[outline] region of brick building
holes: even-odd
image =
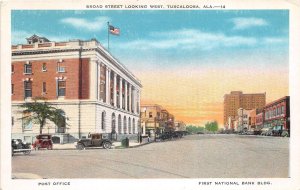
[[[266,93],[245,94],[244,95],[242,91],[233,91],[229,94],[225,94],[224,97],[224,117],[223,119],[225,127],[228,127],[228,119],[230,116],[233,120],[237,118],[237,111],[240,107],[241,108],[248,110],[259,108],[263,108],[265,106],[266,102]]]
[[[275,131],[281,132],[284,131],[290,132],[290,96],[286,96],[279,99],[269,103],[264,107],[264,119],[263,124],[264,128],[271,128]]]
[[[21,119],[24,113],[20,112],[20,105],[25,102],[32,101],[32,98],[41,96],[46,98],[48,102],[62,110],[65,115],[69,118],[67,126],[55,126],[49,121],[44,128],[42,133],[49,133],[56,137],[60,138],[60,142],[64,142],[77,139],[85,136],[89,133],[95,132],[111,134],[112,137],[118,140],[126,136],[131,137],[136,137],[138,132],[140,107],[140,94],[142,85],[138,79],[123,65],[106,50],[101,45],[96,39],[85,41],[77,40],[65,42],[52,42],[46,38],[34,35],[26,40],[28,44],[12,45],[12,63],[11,67],[12,71],[12,138],[21,138],[27,141],[31,142],[33,137],[39,132],[39,127],[32,123],[26,124]]]
[[[141,106],[141,114],[140,112],[141,118],[141,122],[143,134],[149,134],[153,136],[154,132],[159,133],[161,133],[165,131],[173,131],[175,130],[174,125],[174,119],[175,121],[174,115],[171,114],[165,109],[161,106],[156,104],[144,104],[142,105]]]

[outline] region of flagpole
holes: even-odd
[[[109,50],[109,31],[110,33],[109,28],[109,22],[107,22],[108,30],[108,52]]]

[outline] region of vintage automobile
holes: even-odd
[[[12,155],[13,157],[15,153],[17,153],[21,152],[26,155],[30,154],[31,152],[31,144],[29,143],[24,142],[20,139],[12,139]]]
[[[47,134],[39,134],[41,135],[37,135],[36,138],[35,142],[33,143],[33,147],[34,149],[38,149],[38,150],[42,148],[51,149],[53,149],[53,144],[52,140],[51,135]]]
[[[104,138],[103,134],[98,133],[88,134],[88,138],[83,138],[78,141],[75,145],[77,149],[82,150],[86,148],[87,147],[103,147],[105,149],[110,149],[112,145],[112,143],[109,139],[105,138]]]

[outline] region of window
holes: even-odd
[[[11,72],[14,73],[14,65],[11,65]]]
[[[14,94],[14,84],[11,84],[11,94]]]
[[[149,112],[149,118],[152,118],[153,117],[152,112]]]
[[[13,127],[14,123],[14,117],[11,117],[11,124]]]
[[[27,98],[32,97],[32,82],[30,81],[24,81],[24,90],[25,98]]]
[[[42,93],[45,94],[46,92],[46,82],[43,82],[42,87]]]
[[[33,124],[30,118],[31,117],[31,113],[29,112],[23,112],[22,123],[23,130],[32,130]]]
[[[58,95],[59,96],[65,96],[66,90],[66,81],[60,81],[59,79],[58,84],[58,93],[57,91]]]
[[[24,73],[27,74],[32,74],[32,65],[30,63],[26,63],[24,66]]]
[[[104,130],[105,130],[105,114],[106,116],[105,112],[102,112],[101,125],[101,129]]]
[[[57,72],[65,72],[65,67],[63,65],[62,60],[58,60],[60,61],[57,63]]]
[[[43,73],[44,72],[47,71],[47,67],[46,63],[43,63],[42,68]]]
[[[59,110],[61,117],[60,116],[57,122],[56,134],[57,133],[65,133],[66,129],[66,119],[65,112],[61,110]]]
[[[283,105],[281,108],[281,112],[283,115],[285,111],[285,107]]]

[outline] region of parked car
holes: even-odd
[[[38,149],[39,150],[40,148],[53,149],[53,144],[52,140],[51,135],[47,134],[39,134],[41,135],[37,135],[36,138],[35,142],[33,143],[33,147],[34,149]]]
[[[270,128],[262,128],[261,130],[261,134],[259,135],[267,136],[271,136],[272,134],[272,129]]]
[[[77,149],[81,150],[86,148],[87,147],[103,147],[105,149],[110,149],[112,145],[112,142],[110,140],[103,137],[103,134],[97,133],[92,133],[94,134],[89,134],[87,138],[80,139],[75,145]]]
[[[31,153],[31,145],[30,143],[26,143],[24,140],[24,142],[20,139],[12,139],[11,145],[12,147],[12,156],[16,153],[22,152],[23,154],[27,155]]]

